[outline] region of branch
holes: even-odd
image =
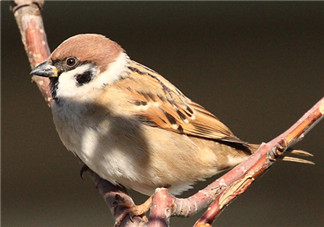
[[[23,44],[29,60],[31,68],[32,68],[48,59],[50,52],[47,41],[46,35],[40,10],[41,10],[44,4],[44,0],[15,0],[13,3],[12,11],[18,24]],[[102,196],[116,220],[120,217],[125,209],[125,206],[131,206],[135,205],[132,199],[128,194],[125,188],[116,186],[107,181],[104,180],[90,170],[87,171],[91,179],[95,184],[98,191]],[[44,77],[33,76],[31,81],[35,82],[48,105],[52,103],[52,98],[49,83],[49,79]],[[141,217],[132,217],[132,220],[129,216],[124,218],[121,224],[123,226],[139,226],[143,224]]]
[[[266,144],[262,144],[258,150],[247,160],[239,165],[219,179],[218,180],[225,182],[228,186],[225,190],[218,195],[214,201],[200,219],[196,222],[195,226],[209,226],[220,212],[233,200],[239,195],[243,193],[254,181],[258,177],[266,172],[271,165],[283,155],[286,150],[294,144],[302,139],[310,129],[316,125],[323,117],[324,113],[324,96],[319,101],[292,126],[282,134]]]
[[[46,34],[44,28],[42,18],[40,12],[44,4],[44,0],[14,0],[12,10],[16,19],[20,32],[23,44],[29,60],[31,67],[32,68],[46,60],[50,54],[50,51],[47,42]],[[44,77],[33,76],[32,81],[36,83],[41,92],[49,106],[52,101],[52,98],[49,85],[49,79]]]

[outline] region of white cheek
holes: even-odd
[[[59,98],[75,98],[82,97],[86,98],[89,93],[96,89],[99,89],[107,85],[111,84],[117,80],[123,77],[128,68],[129,62],[129,58],[126,53],[121,53],[114,62],[110,63],[108,70],[104,72],[97,72],[96,67],[92,64],[86,64],[78,67],[73,70],[66,72],[62,73],[59,77],[58,82],[58,86],[56,92],[56,96]],[[88,83],[83,84],[79,86],[76,80],[76,75],[81,74],[92,69],[93,79]]]
[[[122,52],[116,59],[113,63],[110,63],[110,65],[107,71],[103,72],[97,80],[93,82],[95,83],[97,87],[99,87],[103,85],[107,85],[111,84],[117,80],[123,77],[124,72],[126,72],[129,64],[129,58],[126,53],[124,53]]]
[[[56,96],[60,98],[69,98],[77,96],[81,96],[86,95],[86,93],[90,91],[90,87],[86,85],[89,85],[87,84],[83,84],[82,86],[78,86],[77,83],[76,79],[76,75],[81,74],[82,74],[87,71],[92,70],[94,75],[95,75],[96,68],[91,64],[86,64],[76,68],[73,70],[66,72],[62,73],[59,77],[58,82],[58,87],[56,92]]]

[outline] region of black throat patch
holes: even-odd
[[[52,96],[55,101],[57,101],[56,93],[58,86],[58,77],[51,77],[49,78],[50,80],[50,85]]]

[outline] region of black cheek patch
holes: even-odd
[[[77,82],[78,82],[77,86],[82,86],[84,84],[89,83],[92,79],[93,76],[91,71],[85,71],[85,72],[81,74],[77,74],[76,77]]]

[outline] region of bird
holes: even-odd
[[[53,100],[51,107],[54,123],[59,136],[65,147],[81,160],[85,165],[104,179],[116,185],[120,185],[147,195],[152,195],[156,188],[163,187],[168,189],[171,194],[178,195],[191,188],[195,183],[206,179],[235,166],[245,160],[256,151],[259,145],[246,142],[235,136],[232,131],[213,114],[208,111],[202,106],[188,98],[177,88],[157,72],[131,59],[120,45],[103,35],[95,34],[81,34],[70,37],[60,44],[51,54],[47,60],[34,68],[30,74],[49,78]]]

